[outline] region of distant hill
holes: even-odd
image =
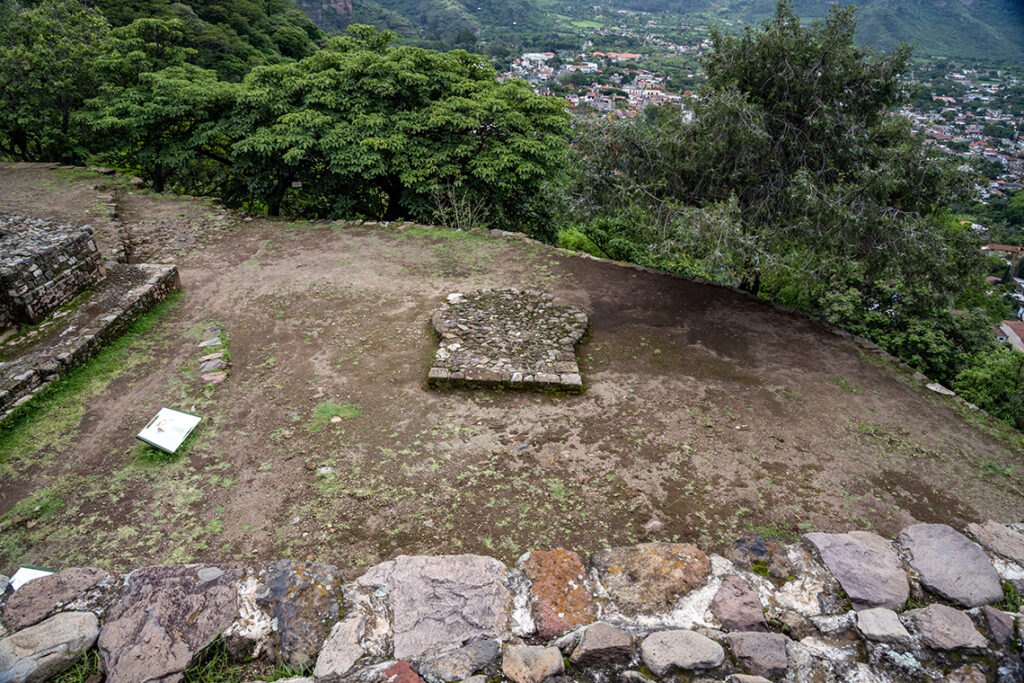
[[[845,0],[839,3],[829,0],[794,0],[794,8],[802,19],[823,18],[832,4],[855,5],[858,9],[857,39],[862,44],[889,51],[904,41],[916,44],[915,55],[1008,61],[1017,61],[1024,58],[1024,2],[1016,0]],[[775,0],[611,0],[612,7],[645,11],[703,15],[708,18],[738,19],[747,23],[756,23],[774,13]],[[589,0],[572,0],[590,5]]]
[[[1024,3],[1019,0],[853,0],[845,1],[839,4],[852,4],[858,7],[858,40],[862,44],[888,51],[903,42],[915,43],[915,55],[1003,61],[1024,60]],[[322,28],[329,31],[340,30],[351,23],[365,23],[451,44],[461,44],[488,31],[514,35],[547,28],[543,9],[551,4],[535,0],[319,0],[297,0],[299,6]],[[754,24],[774,14],[775,0],[607,0],[597,3],[593,0],[563,0],[563,4],[589,8],[598,3],[610,8],[692,15],[704,21],[733,20]],[[823,17],[834,2],[830,0],[793,0],[797,13],[806,20]]]

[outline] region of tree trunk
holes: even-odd
[[[268,216],[275,217],[280,216],[280,208],[286,190],[290,182],[290,177],[281,177],[273,189],[267,197],[267,204]]]
[[[152,188],[155,192],[160,193],[164,192],[167,174],[162,164],[161,163],[157,163],[154,168],[152,174]]]
[[[386,182],[385,189],[388,199],[387,205],[383,219],[388,222],[397,220],[402,217],[401,196],[403,191],[403,187],[400,181],[395,177],[389,177]]]

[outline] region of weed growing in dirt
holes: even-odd
[[[831,376],[828,381],[833,384],[846,391],[853,394],[863,394],[865,389],[851,380],[838,376]]]
[[[320,402],[314,409],[313,415],[307,427],[310,432],[317,433],[332,422],[332,418],[351,419],[362,415],[362,410],[360,404],[346,404],[340,405],[331,400]]]
[[[52,683],[84,683],[90,680],[94,675],[99,680],[103,673],[101,665],[101,659],[98,651],[94,649],[87,652],[83,653],[81,658],[71,667],[52,679]]]

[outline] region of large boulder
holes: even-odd
[[[605,549],[594,554],[591,561],[599,580],[609,597],[623,614],[634,616],[640,614],[663,612],[671,608],[676,599],[705,584],[711,568],[710,558],[701,551],[689,544],[647,543],[634,546]]]
[[[270,566],[263,575],[257,599],[257,603],[271,615],[276,625],[276,635],[271,641],[269,648],[279,661],[297,668],[304,668],[313,662],[332,627],[339,619],[342,581],[340,573],[334,566],[283,560]]]
[[[42,622],[0,639],[0,681],[7,683],[37,683],[48,680],[70,666],[80,658],[82,654],[93,646],[99,633],[99,621],[95,614],[87,612],[66,612],[57,614]]]
[[[13,594],[7,602],[1,618],[4,625],[13,630],[19,630],[43,620],[47,615],[61,604],[72,600],[99,583],[110,580],[112,576],[104,570],[95,568],[72,568],[31,580]]]
[[[417,656],[429,650],[451,645],[461,645],[473,640],[495,638],[503,640],[508,637],[511,596],[503,581],[505,565],[492,558],[475,555],[451,556],[403,556],[375,566],[356,581],[362,586],[386,586],[393,619],[393,636],[394,656],[400,659]]]
[[[921,581],[924,586],[942,597],[968,607],[974,607],[1002,600],[1003,594],[999,576],[985,552],[975,543],[949,526],[941,524],[917,524],[905,528],[899,535],[899,544],[909,553],[911,566],[920,574]]]
[[[195,654],[211,642],[233,622],[237,611],[235,583],[242,572],[234,567],[205,565],[177,565],[140,568],[128,576],[121,599],[100,632],[98,643],[106,675],[106,683],[137,683],[141,681],[159,681],[169,683],[181,680],[183,672]]]
[[[804,540],[817,550],[825,564],[839,582],[849,597],[855,610],[884,607],[894,610],[901,610],[909,596],[909,584],[906,573],[895,549],[889,541],[870,532],[853,531],[845,534],[811,533],[804,536]]]
[[[562,549],[550,551],[531,551],[520,560],[519,565],[525,576],[531,581],[530,596],[532,616],[536,624],[538,636],[545,641],[555,638],[573,628],[591,623],[595,620],[594,599],[585,586],[585,570],[577,553]]]

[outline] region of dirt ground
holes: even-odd
[[[206,200],[158,196],[133,189],[121,179],[36,167],[0,166],[0,211],[94,224],[102,244],[117,242],[116,226],[95,209],[98,194],[113,192],[135,260],[178,264],[184,291],[15,424],[0,432],[0,573],[24,563],[58,568],[85,564],[122,569],[144,563],[309,557],[340,566],[349,577],[396,554],[477,552],[512,562],[529,548],[567,547],[584,553],[646,539],[690,541],[712,551],[753,532],[790,540],[808,530],[872,529],[890,537],[911,522],[1019,521],[1024,513],[1024,436],[921,387],[904,372],[817,325],[721,288],[581,258],[516,240],[436,229],[344,226],[241,218]],[[522,392],[427,390],[426,377],[436,343],[429,316],[448,293],[501,286],[541,289],[583,307],[591,317],[590,335],[577,351],[587,391],[578,397]],[[176,460],[163,461],[133,437],[162,405],[198,412],[205,420]],[[221,326],[229,340],[231,377],[219,386],[204,386],[195,371],[211,326]],[[648,535],[643,526],[654,518],[664,526]]]

